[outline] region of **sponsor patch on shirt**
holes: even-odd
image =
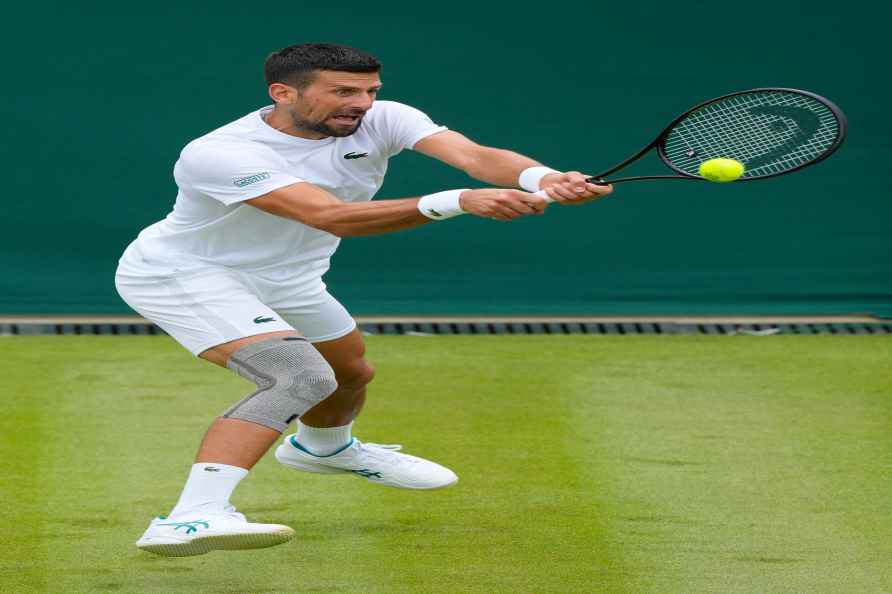
[[[244,177],[233,178],[233,184],[237,187],[241,188],[258,182],[264,180],[272,178],[269,172],[262,172]]]

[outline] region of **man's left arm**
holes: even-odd
[[[461,134],[453,131],[444,131],[424,138],[416,143],[413,149],[421,153],[444,162],[463,171],[472,177],[498,187],[520,187],[520,175],[526,170],[527,185],[536,183],[537,174],[545,173],[538,181],[538,188],[526,187],[526,191],[544,190],[555,201],[566,204],[582,204],[606,196],[612,192],[612,186],[603,186],[587,183],[586,178],[591,176],[576,171],[548,173],[543,170],[530,170],[543,165],[530,158],[512,151],[479,145]]]

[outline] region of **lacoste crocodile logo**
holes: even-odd
[[[351,151],[351,152],[344,155],[343,158],[346,159],[356,159],[363,158],[368,156],[368,152],[360,153],[356,153]]]
[[[275,318],[271,317],[258,316],[253,320],[255,324],[259,324],[264,323],[275,321]]]

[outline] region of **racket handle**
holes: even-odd
[[[592,183],[598,185],[608,185],[614,181],[608,182],[602,179],[592,177],[586,179],[586,183]],[[534,191],[534,195],[541,197],[550,203],[556,202],[546,194],[544,190],[540,190],[535,192]]]

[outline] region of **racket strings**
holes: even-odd
[[[728,115],[736,119],[734,123],[741,131],[748,123],[740,115],[744,113],[758,120],[760,124],[750,129],[757,133],[759,146],[762,147],[762,154],[751,155],[747,168],[753,171],[753,175],[777,172],[796,167],[817,157],[832,144],[836,137],[838,126],[831,110],[819,102],[804,96],[790,93],[779,97],[777,93],[768,96],[775,100],[767,105],[788,106],[804,109],[817,116],[818,125],[798,143],[793,143],[792,152],[786,152],[772,159],[759,159],[766,154],[765,147],[770,147],[772,143],[781,146],[803,135],[798,125],[792,126],[785,124],[785,130],[777,131],[774,136],[768,134],[772,129],[772,124],[778,124],[777,116],[770,114],[753,114],[751,102],[746,100],[747,96],[740,96],[731,98],[737,109],[733,111],[725,109],[725,105],[717,104],[718,115],[725,115],[722,111],[729,111]],[[757,109],[762,105],[755,105]]]
[[[737,95],[708,105],[690,114],[673,128],[665,141],[664,152],[669,161],[684,172],[696,175],[700,163],[711,158],[732,158],[742,162],[748,167],[743,177],[758,177],[790,170],[816,159],[833,145],[839,134],[839,124],[832,110],[816,99],[795,93],[780,91],[770,91]]]
[[[696,142],[689,144],[683,133],[684,129],[676,128],[681,133],[676,137],[685,143],[686,148],[696,150],[695,146],[706,147],[732,147],[743,162],[754,159],[758,152],[764,152],[764,147],[778,141],[771,138],[758,126],[751,126],[750,115],[746,110],[746,105],[734,97],[729,101],[729,105],[715,104],[706,108],[688,121],[683,122]],[[719,121],[723,126],[715,126]]]
[[[820,127],[802,143],[795,143],[778,158],[759,164],[760,156],[770,153],[772,149],[790,142],[800,132],[798,127],[787,126],[780,130],[772,130],[769,122],[777,122],[779,118],[761,114],[753,114],[750,110],[766,103],[755,102],[749,96],[737,96],[725,101],[710,105],[697,112],[680,126],[676,138],[681,141],[684,156],[689,158],[694,169],[703,160],[717,156],[735,158],[749,164],[748,169],[751,176],[768,173],[759,170],[764,166],[771,172],[793,167],[811,159],[834,140],[835,135],[830,135]],[[783,102],[772,101],[773,106]],[[792,95],[795,100],[800,96]]]
[[[798,127],[787,126],[773,135],[769,134],[770,127],[769,123],[778,119],[770,115],[754,114],[749,110],[765,103],[754,103],[752,96],[735,96],[728,100],[707,106],[690,119],[689,125],[697,142],[701,146],[725,147],[736,149],[742,160],[751,162],[749,170],[756,171],[758,157],[775,146],[782,145],[792,139],[799,132]],[[789,104],[791,100],[769,102],[774,105]],[[794,103],[802,103],[799,96],[793,94]],[[798,156],[795,152],[788,155],[794,159]],[[813,137],[807,140],[813,144]],[[798,147],[798,152],[802,152],[802,147]],[[695,148],[689,144],[689,150]],[[681,140],[685,140],[684,136],[680,135]]]
[[[816,139],[820,148],[826,139],[809,137],[804,145],[788,147],[793,150],[784,157],[771,163],[758,164],[759,157],[775,147],[787,143],[799,133],[798,127],[787,126],[771,135],[770,121],[778,119],[770,115],[754,114],[749,111],[753,103],[740,97],[732,97],[729,101],[709,106],[692,118],[689,127],[693,133],[694,143],[686,142],[686,149],[698,152],[695,146],[735,150],[738,155],[738,159],[748,163],[753,176],[761,166],[770,165],[784,167],[784,161],[800,163],[803,157],[808,160],[809,147],[814,149]],[[679,135],[680,140],[687,140],[683,135]]]

